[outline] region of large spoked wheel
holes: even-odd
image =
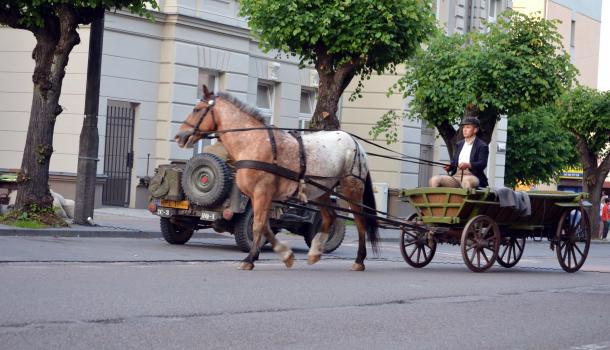
[[[591,227],[588,215],[585,210],[574,209],[563,213],[560,219],[556,235],[555,249],[559,263],[564,271],[572,273],[578,271],[584,263],[587,257],[590,245],[591,237]]]
[[[403,227],[401,231],[401,240],[400,249],[404,260],[411,266],[417,268],[421,268],[429,264],[433,259],[436,249],[437,243],[435,237],[428,237],[423,230],[418,230],[407,227]],[[415,213],[406,220],[411,222],[418,217]]]
[[[463,259],[467,267],[474,272],[483,272],[490,268],[497,259],[500,242],[500,231],[495,221],[488,216],[484,215],[479,215],[469,220],[463,230],[461,241],[461,250]]]
[[[524,250],[525,242],[525,238],[521,237],[502,237],[500,242],[500,246],[497,259],[496,261],[502,266],[506,268],[510,268],[514,266],[518,263],[522,256]]]

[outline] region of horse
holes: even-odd
[[[378,253],[379,236],[372,182],[364,148],[348,133],[341,131],[324,131],[308,133],[304,135],[289,133],[267,126],[259,111],[227,93],[212,94],[204,85],[204,96],[194,107],[181,125],[174,139],[181,148],[191,147],[206,134],[215,132],[236,165],[235,181],[239,189],[250,198],[253,209],[253,242],[248,255],[239,265],[239,269],[252,270],[261,250],[263,234],[288,269],[294,264],[294,254],[287,244],[276,239],[270,228],[268,218],[273,200],[284,201],[297,194],[303,200],[317,199],[322,217],[321,231],[313,238],[308,255],[308,264],[313,264],[320,260],[330,227],[337,215],[334,209],[326,206],[331,204],[331,189],[339,185],[340,197],[347,200],[352,211],[359,235],[357,256],[352,266],[353,271],[365,271],[364,261],[367,255],[365,238],[367,234],[374,253]],[[300,180],[283,174],[300,174]],[[306,180],[315,178],[314,184]],[[247,166],[239,167],[240,162]]]

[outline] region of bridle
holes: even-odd
[[[201,102],[206,102],[207,106],[199,115],[197,120],[195,124],[191,124],[186,121],[182,123],[194,129],[191,135],[198,134],[204,134],[208,132],[199,131],[199,128],[206,116],[210,113],[214,127],[214,131],[218,129],[218,125],[216,121],[214,112],[213,108],[215,104],[216,97],[213,94],[207,101],[201,100]]]

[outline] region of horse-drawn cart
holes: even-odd
[[[401,229],[401,252],[406,262],[413,267],[424,267],[433,259],[438,243],[460,244],[462,258],[469,269],[475,272],[483,272],[492,266],[496,261],[502,266],[509,268],[517,264],[521,257],[528,238],[540,240],[546,238],[550,243],[550,248],[555,251],[560,265],[566,272],[574,272],[579,270],[586,260],[591,240],[591,230],[590,221],[585,208],[591,206],[586,193],[552,192],[527,192],[532,207],[530,215],[521,216],[514,208],[500,205],[499,194],[489,189],[481,190],[474,190],[451,188],[420,188],[402,191],[403,198],[414,206],[416,212]]]

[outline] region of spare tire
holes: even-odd
[[[198,205],[209,207],[215,206],[222,202],[230,193],[233,183],[233,173],[224,160],[216,155],[209,153],[203,153],[197,155],[187,162],[182,178],[182,184],[183,190],[189,200]]]

